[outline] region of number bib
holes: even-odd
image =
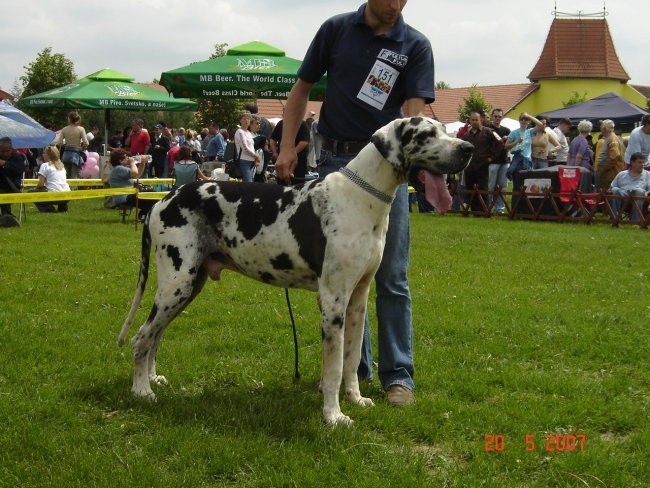
[[[399,75],[399,71],[379,60],[377,60],[371,70],[366,80],[358,93],[357,98],[377,109],[382,110],[387,101],[388,97],[396,82]]]

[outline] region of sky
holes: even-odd
[[[27,66],[47,47],[73,61],[77,78],[108,67],[130,75],[140,82],[150,82],[161,77],[159,73],[209,58],[216,44],[226,43],[231,47],[253,40],[259,40],[283,49],[288,56],[302,59],[316,30],[325,19],[338,13],[356,10],[363,2],[359,0],[190,0],[186,3],[175,0],[66,0],[63,4],[46,0],[27,0],[14,5],[0,28],[0,57],[3,67],[0,73],[0,88],[10,92]],[[650,60],[646,38],[650,17],[650,2],[643,0],[518,0],[467,0],[461,1],[409,0],[403,12],[406,22],[426,35],[431,41],[434,53],[437,81],[443,81],[452,87],[524,83],[539,57],[552,21],[555,7],[561,12],[586,14],[608,12],[607,20],[619,57],[633,84],[650,85]]]

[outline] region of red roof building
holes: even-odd
[[[528,76],[531,83],[544,79],[575,78],[600,78],[627,82],[630,78],[619,59],[614,44],[606,19],[579,18],[555,18],[552,23],[543,49],[538,61]]]

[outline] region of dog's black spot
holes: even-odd
[[[294,268],[294,265],[290,258],[288,254],[282,253],[271,259],[271,263],[274,269],[285,270],[290,270]]]
[[[230,238],[224,237],[224,242],[226,246],[230,248],[234,248],[237,247],[237,241],[236,237]]]
[[[175,270],[178,271],[181,269],[183,262],[182,258],[180,256],[180,252],[178,247],[169,245],[167,248],[167,256],[171,259]]]
[[[280,212],[283,212],[289,206],[294,203],[294,193],[291,191],[287,191],[282,194],[282,195],[280,199]]]
[[[321,274],[325,248],[327,244],[327,239],[323,232],[321,221],[314,211],[311,197],[309,197],[301,203],[300,203],[294,214],[288,220],[289,227],[296,240],[299,250],[299,255],[303,258],[310,268],[319,278]]]
[[[337,316],[332,320],[332,324],[339,327],[340,328],[342,328],[344,324],[343,318],[341,316]]]
[[[275,278],[271,273],[265,272],[260,275],[261,282],[262,281],[268,284],[273,282],[275,279]]]
[[[165,228],[170,227],[183,227],[188,223],[186,218],[182,215],[179,205],[169,204],[160,212],[160,220]]]
[[[174,296],[179,296],[182,292],[180,288],[177,288],[175,292],[174,291]]]
[[[148,317],[147,322],[151,322],[154,319],[158,312],[158,307],[156,303],[154,302],[151,309],[150,313]]]
[[[381,137],[377,135],[373,135],[371,138],[371,143],[373,143],[382,156],[386,159],[393,153],[393,144],[389,139]]]
[[[212,224],[218,223],[222,222],[224,217],[224,213],[219,204],[216,197],[212,197],[207,199],[203,203],[202,208],[207,221]]]
[[[416,132],[414,128],[409,128],[403,132],[401,139],[402,141],[402,146],[405,147],[409,145],[412,140],[415,133]]]

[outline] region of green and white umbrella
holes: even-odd
[[[154,88],[134,82],[134,78],[114,70],[107,68],[96,72],[67,85],[23,98],[19,102],[21,106],[39,109],[63,108],[76,109],[88,109],[105,110],[105,141],[108,141],[107,134],[110,125],[110,110],[164,111],[194,111],[198,109],[197,103],[187,99],[177,98]]]
[[[156,111],[174,111],[197,110],[197,104],[191,100],[174,98],[174,97],[154,88],[134,82],[134,78],[114,70],[106,68],[67,85],[26,97],[20,100],[20,104],[25,107],[36,108],[104,109]]]
[[[259,41],[253,41],[229,49],[225,56],[217,57],[204,61],[192,63],[186,66],[161,73],[160,83],[176,96],[197,98],[286,99],[297,78],[297,73],[302,61],[286,56],[284,51]],[[323,100],[326,80],[324,76],[313,88],[309,97],[313,100]]]

